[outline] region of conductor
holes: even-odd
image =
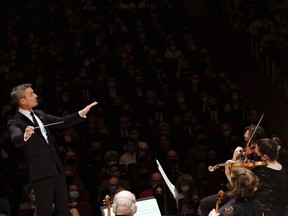
[[[70,127],[84,120],[91,108],[97,104],[97,102],[92,103],[81,110],[65,117],[59,117],[47,114],[40,110],[34,110],[32,109],[38,105],[37,96],[34,92],[31,84],[22,84],[15,87],[11,93],[11,97],[18,106],[19,107],[15,115],[9,120],[7,124],[13,144],[17,147],[23,147],[25,151],[28,163],[30,180],[35,189],[37,216],[51,216],[53,203],[55,206],[55,212],[57,216],[70,216],[68,199],[65,179],[63,171],[63,166],[56,151],[49,128],[57,128],[61,129]]]

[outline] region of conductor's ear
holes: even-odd
[[[25,98],[21,98],[20,101],[21,104],[25,104],[26,103],[26,99]]]

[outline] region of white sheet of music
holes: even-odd
[[[157,159],[156,158],[156,162],[158,166],[158,168],[164,180],[170,191],[173,195],[176,200],[178,196],[178,192],[176,188],[171,182],[168,178],[161,165]]]
[[[161,213],[157,203],[157,200],[153,197],[146,197],[148,198],[139,199],[136,201],[137,209],[135,216],[161,216]],[[108,215],[107,208],[104,206],[101,207],[101,212],[103,216],[107,216]],[[111,207],[111,216],[115,216],[114,212],[113,211]]]

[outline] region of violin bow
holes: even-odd
[[[255,128],[248,141],[247,144],[246,148],[248,148],[251,141],[253,137],[261,122],[264,116],[264,114],[263,112]],[[244,158],[245,162],[247,159],[247,155],[245,152],[245,160]]]

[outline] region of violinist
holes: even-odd
[[[255,152],[255,148],[257,141],[263,138],[266,138],[267,136],[266,132],[264,128],[258,125],[252,125],[244,128],[243,135],[244,133],[244,146],[242,147],[238,147],[234,150],[233,159],[235,161],[255,160],[256,161],[260,159]]]
[[[267,166],[262,166],[256,167],[253,171],[258,177],[260,181],[260,184],[255,194],[256,198],[259,200],[263,207],[265,216],[284,216],[287,205],[287,183],[286,170],[277,160],[281,146],[280,145],[280,139],[275,137],[271,139],[266,138],[258,141],[256,147],[256,153],[262,160],[266,162]]]
[[[258,166],[251,170],[259,179],[259,185],[257,190],[255,193],[255,198],[261,203],[265,216],[285,216],[285,210],[287,207],[287,199],[286,170],[277,160],[279,154],[280,146],[280,138],[274,138],[270,139],[268,138],[264,138],[257,141],[255,148],[255,153],[265,162],[267,166]],[[217,195],[211,195],[201,200],[200,205],[199,211],[203,213],[199,215],[208,215],[209,207],[212,211],[216,198],[217,200]],[[234,198],[229,199],[229,194],[225,193],[224,196],[224,202],[222,201],[224,205],[219,209],[220,215],[226,207],[235,202]],[[230,165],[226,165],[229,166],[233,167]]]
[[[221,166],[229,165],[234,168],[243,166],[248,165],[247,168],[251,169],[255,168],[254,163],[246,163],[247,160],[252,160],[261,161],[261,158],[258,157],[255,151],[256,144],[258,140],[266,137],[266,132],[264,128],[258,125],[250,125],[252,126],[245,127],[243,132],[244,144],[245,142],[244,148],[239,146],[234,151],[232,160],[228,160],[226,163],[215,165],[217,166],[212,167],[212,171],[213,171]],[[214,194],[209,196],[205,197],[200,201],[199,214],[202,216],[208,216],[209,212],[213,209],[214,204],[219,194]],[[231,198],[227,192],[225,192],[222,198],[221,206],[219,209],[219,213],[223,212],[226,206],[228,206],[235,202],[235,199]],[[209,169],[211,171],[209,166],[208,170]]]
[[[231,185],[231,187],[228,193],[230,197],[233,197],[235,201],[229,205],[226,206],[221,214],[214,209],[209,213],[209,216],[217,216],[221,215],[226,216],[262,216],[263,214],[262,207],[259,201],[253,198],[255,192],[259,184],[259,180],[255,174],[251,171],[243,167],[239,167],[231,170],[231,166],[227,165],[225,167],[225,173]]]

